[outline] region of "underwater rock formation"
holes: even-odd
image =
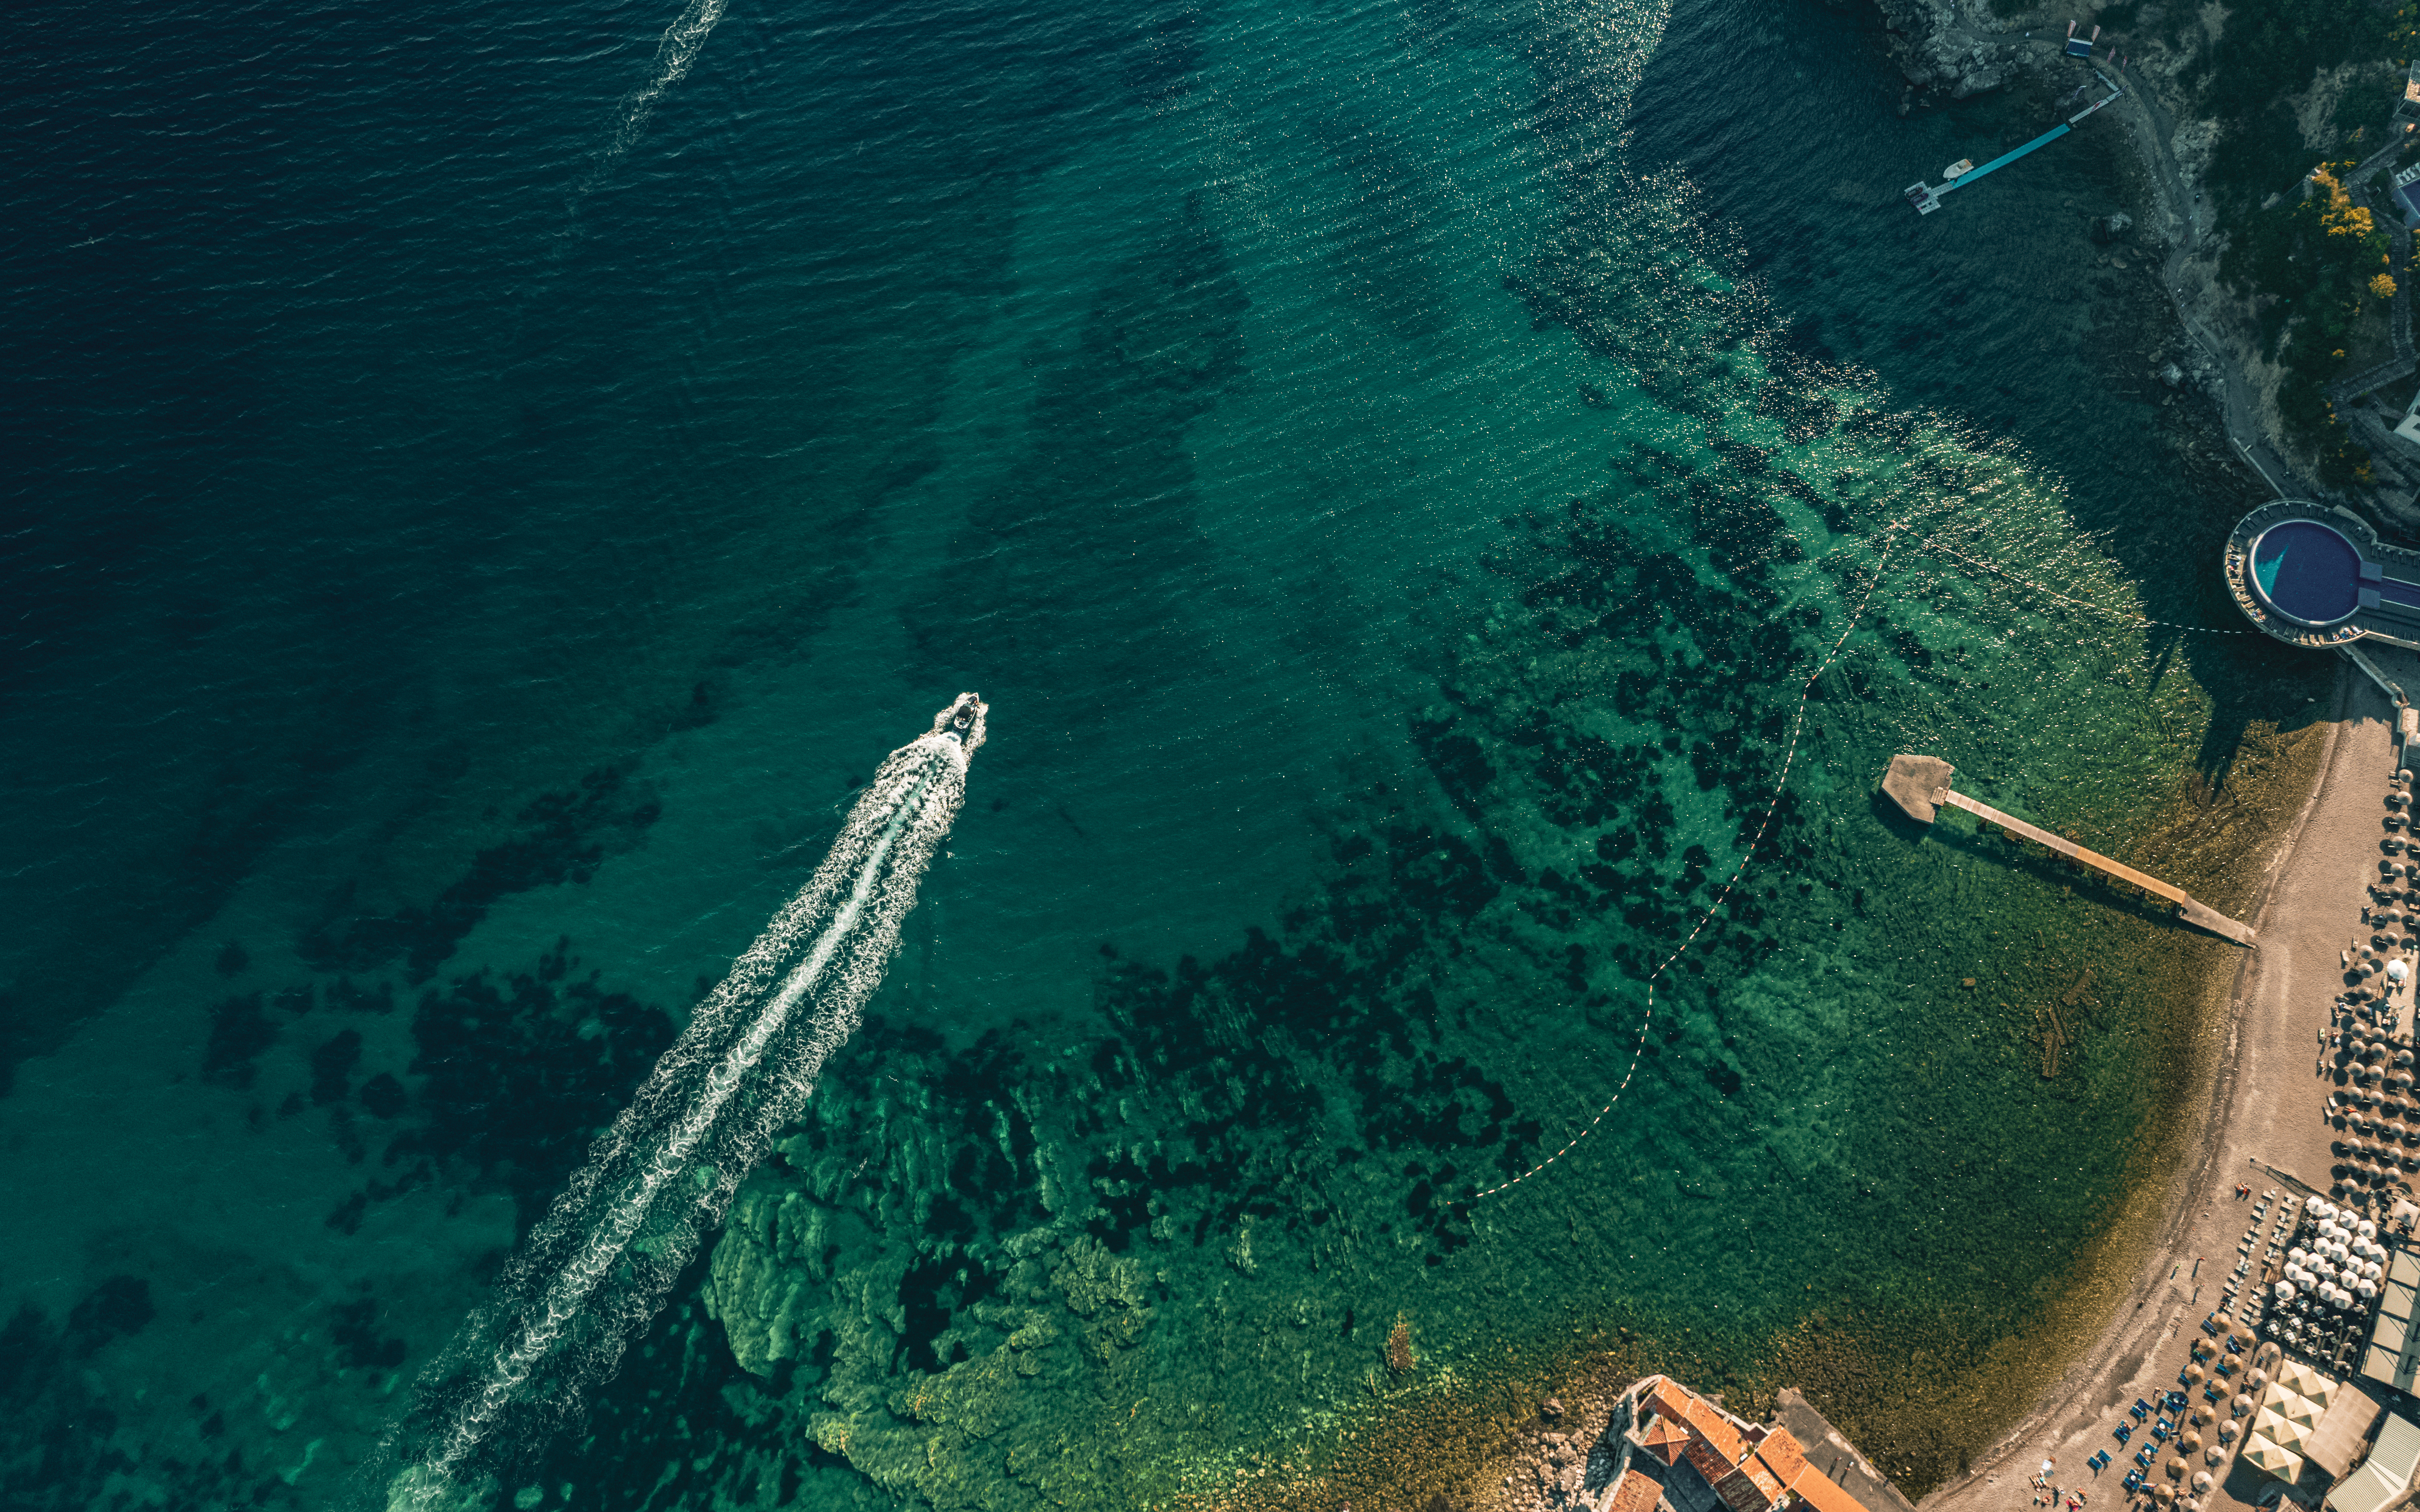
[[[1918,87],[1942,90],[1960,100],[2007,85],[2013,70],[2000,45],[1965,31],[1953,0],[1874,0],[1885,20],[1889,52],[1906,78]]]

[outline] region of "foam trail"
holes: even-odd
[[[575,201],[595,189],[642,135],[658,103],[690,70],[712,29],[726,8],[727,0],[692,0],[661,37],[652,80],[625,97],[621,103],[621,115],[613,133],[575,192]]]
[[[577,1407],[584,1385],[609,1371],[724,1212],[737,1187],[812,1091],[825,1059],[847,1040],[893,952],[921,878],[960,807],[968,761],[984,739],[985,706],[967,693],[938,716],[933,732],[891,754],[860,799],[814,879],[779,914],[704,1003],[499,1279],[495,1295],[419,1380],[414,1405],[389,1434],[378,1469],[390,1512],[433,1512],[484,1500],[485,1459],[528,1447]]]

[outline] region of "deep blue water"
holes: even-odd
[[[2156,1091],[2178,973],[2206,963],[2132,916],[2077,925],[2043,879],[1887,832],[1862,796],[1890,748],[1933,743],[2000,801],[2118,840],[2247,718],[2278,667],[2257,649],[2058,618],[2000,583],[1903,556],[1836,676],[1767,858],[1792,879],[1741,908],[1576,1188],[1478,1222],[1452,1204],[1558,1146],[1627,1066],[1641,978],[1754,837],[1806,677],[1902,519],[2176,621],[2227,623],[2199,550],[2238,513],[2237,480],[2180,465],[2082,224],[2122,193],[2107,144],[2061,143],[1919,223],[1898,186],[2033,130],[2022,100],[1894,113],[1900,88],[1863,8],[1700,0],[1589,12],[1466,2],[1047,8],[967,3],[730,7],[689,59],[662,50],[670,7],[163,7],[50,17],[0,64],[7,134],[0,698],[10,824],[0,852],[0,1140],[13,1418],[8,1492],[24,1505],[330,1504],[507,1249],[694,1000],[814,866],[860,780],[962,687],[991,700],[994,733],[873,1026],[775,1173],[832,1211],[829,1256],[763,1241],[806,1290],[749,1377],[703,1309],[763,1288],[734,1249],[609,1394],[608,1427],[500,1468],[526,1506],[638,1498],[659,1464],[698,1463],[684,1503],[1006,1504],[1183,1486],[1274,1443],[1333,1444],[1400,1314],[1442,1361],[1583,1317],[1707,1320],[1690,1265],[1725,1264],[1739,1350],[1839,1295],[1995,1335],[2098,1222]],[[2141,982],[2108,994],[2091,1080],[2043,1092],[2014,1027],[1894,1018],[2028,931],[2132,930]],[[1942,1138],[2061,1244],[1983,1305],[1947,1280],[2005,1263],[1940,1222],[1931,1172],[1868,1169],[1878,1140]],[[1043,1473],[1032,1456],[1159,1381],[1128,1463]],[[1913,932],[1888,901],[1915,876],[1973,901],[1958,937]],[[712,1362],[713,1426],[666,1408],[665,1353]],[[1028,1396],[921,1418],[897,1391],[1008,1392],[1030,1353]],[[1005,1347],[1024,1309],[1059,1308],[1054,1345]],[[1890,1269],[1857,1202],[1898,1191]],[[2023,965],[2058,978],[2084,935]]]

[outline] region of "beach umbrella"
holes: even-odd
[[[2252,1410],[2252,1398],[2247,1395],[2238,1395],[2230,1406],[2234,1416],[2241,1417],[2249,1414]]]
[[[2188,1468],[2181,1457],[2168,1460],[2164,1468],[2170,1479],[2181,1479]]]
[[[2194,1476],[2192,1485],[2196,1491],[2207,1489],[2212,1483],[2212,1476],[2208,1472],[2200,1472]]]
[[[2360,1297],[2365,1301],[2375,1298],[2379,1290],[2377,1284],[2373,1279],[2365,1278],[2358,1283],[2357,1290]]]
[[[2189,1430],[2181,1436],[2179,1442],[2180,1449],[2188,1455],[2197,1452],[2202,1448],[2203,1443],[2199,1434]]]
[[[2195,1426],[2203,1426],[2211,1421],[2213,1414],[2207,1405],[2196,1404],[2190,1414],[2189,1421]]]
[[[2274,1294],[2280,1302],[2290,1302],[2295,1294],[2295,1288],[2292,1282],[2280,1280],[2274,1287]]]
[[[2232,1443],[2237,1435],[2237,1427],[2232,1421],[2219,1424],[2216,1433],[2220,1443]]]
[[[2198,1364],[2187,1365],[2182,1373],[2187,1382],[2198,1382],[2205,1379],[2206,1373]]]
[[[2358,1231],[2365,1240],[2373,1240],[2378,1231],[2378,1226],[2374,1220],[2363,1219],[2357,1227]]]
[[[2164,1484],[2155,1488],[2153,1493],[2154,1499],[2164,1504],[2174,1500],[2176,1494],[2173,1489]]]

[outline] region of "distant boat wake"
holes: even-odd
[[[727,0],[692,0],[661,37],[651,81],[624,97],[615,131],[577,189],[575,201],[596,189],[644,132],[657,104],[690,70],[711,31],[725,10]]]
[[[584,1387],[611,1370],[723,1214],[737,1186],[809,1096],[828,1057],[847,1040],[892,958],[922,878],[961,806],[968,761],[985,739],[986,705],[966,693],[937,717],[932,732],[888,756],[809,885],[783,909],[703,1004],[498,1280],[495,1294],[419,1379],[413,1403],[386,1437],[377,1473],[389,1512],[441,1512],[487,1500],[493,1452],[525,1449],[577,1410]]]

